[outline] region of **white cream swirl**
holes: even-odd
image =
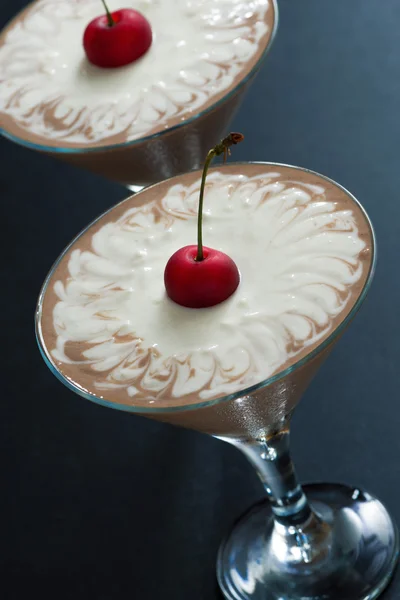
[[[52,354],[54,359],[92,372],[97,392],[115,389],[126,390],[127,397],[146,399],[179,398],[194,394],[203,399],[233,392],[267,378],[291,358],[329,333],[334,319],[347,306],[353,285],[362,277],[363,265],[360,255],[366,244],[358,234],[354,212],[327,199],[324,188],[320,186],[283,180],[279,172],[253,176],[225,174],[215,170],[208,178],[204,224],[204,239],[207,246],[222,250],[234,259],[241,273],[241,283],[235,294],[224,303],[209,309],[193,310],[176,305],[165,296],[163,273],[167,259],[177,249],[194,241],[200,180],[187,187],[181,184],[173,185],[160,201],[129,209],[120,219],[104,225],[91,237],[91,250],[80,250],[78,242],[71,253],[68,264],[69,278],[53,284],[58,300],[54,308],[53,323],[58,340]],[[79,348],[79,359],[68,352],[72,346]]]
[[[100,0],[38,0],[21,20],[17,20],[7,33],[0,49],[0,110],[16,121],[19,126],[33,134],[54,141],[81,145],[96,144],[122,136],[122,141],[133,140],[180,122],[197,113],[215,97],[229,90],[237,77],[246,74],[248,65],[253,60],[268,32],[267,13],[271,8],[271,0],[152,0],[128,0],[123,3],[125,8],[133,7],[147,17],[153,29],[153,42],[149,51],[136,63],[117,69],[100,69],[90,64],[85,56],[82,44],[83,32],[89,21],[101,13]],[[111,11],[121,7],[121,0],[108,0]]]

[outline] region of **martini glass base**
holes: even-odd
[[[274,520],[269,500],[264,500],[255,505],[241,517],[220,547],[217,564],[218,584],[227,600],[371,600],[378,597],[388,584],[396,565],[399,547],[397,530],[384,506],[376,499],[361,490],[342,485],[326,484],[304,485],[304,490],[314,512],[310,521],[302,526],[286,526]]]

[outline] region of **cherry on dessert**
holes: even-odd
[[[205,308],[214,306],[228,299],[236,290],[240,282],[240,274],[235,262],[223,252],[203,246],[202,239],[202,222],[204,191],[207,172],[212,159],[216,156],[223,154],[225,159],[232,145],[236,144],[243,140],[244,136],[238,133],[231,133],[214,148],[209,151],[205,162],[200,189],[198,216],[198,244],[182,247],[172,255],[168,261],[164,273],[164,282],[167,294],[171,300],[183,306],[191,308]]]
[[[104,0],[102,0],[106,10],[106,14],[96,18],[89,23],[84,32],[83,41],[84,50],[89,61],[96,66],[104,68],[114,68],[123,66],[133,62],[146,53],[152,42],[152,31],[149,23],[145,17],[137,11],[132,9],[121,9],[110,13]]]
[[[238,268],[232,259],[223,252],[203,246],[203,260],[199,261],[196,258],[198,248],[195,244],[180,249],[172,255],[166,266],[164,274],[164,282],[168,296],[178,304],[191,308],[204,308],[216,305],[224,301],[232,295],[238,287],[240,280]]]

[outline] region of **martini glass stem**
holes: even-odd
[[[283,525],[290,526],[296,526],[309,520],[312,512],[302,488],[297,479],[295,471],[290,455],[290,433],[289,426],[285,425],[279,432],[267,437],[253,441],[239,442],[238,447],[247,457],[255,468],[263,485],[271,504],[275,519]]]
[[[390,517],[381,503],[360,489],[336,484],[317,484],[305,486],[311,505],[297,479],[289,452],[289,429],[288,420],[278,426],[277,431],[254,440],[235,440],[233,444],[245,454],[257,471],[268,497],[252,507],[238,520],[220,548],[217,565],[218,580],[226,600],[257,600],[289,598],[293,600],[342,600],[347,599],[364,600],[376,598],[387,584],[397,560],[398,536]]]

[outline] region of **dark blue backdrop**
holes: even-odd
[[[71,394],[50,374],[41,359],[34,340],[33,315],[39,287],[53,261],[69,240],[94,217],[126,194],[122,188],[1,139],[0,187],[2,203],[1,236],[4,246],[2,257],[2,345],[3,355],[1,417],[0,572],[1,597],[16,600],[35,593],[45,600],[101,600],[173,598],[177,600],[210,600],[219,598],[214,578],[214,563],[219,541],[237,515],[263,494],[253,470],[234,448],[210,438],[95,406]],[[363,202],[375,225],[380,253],[376,278],[365,305],[317,377],[293,419],[293,452],[301,479],[342,481],[363,486],[380,497],[400,523],[400,434],[400,402],[398,388],[400,278],[398,269],[400,216],[399,152],[400,144],[400,2],[396,0],[280,0],[280,27],[274,47],[233,125],[246,134],[247,142],[235,149],[235,159],[272,160],[309,167],[340,181]],[[26,4],[25,0],[1,0],[0,25]],[[400,596],[399,575],[384,600],[397,600]]]

